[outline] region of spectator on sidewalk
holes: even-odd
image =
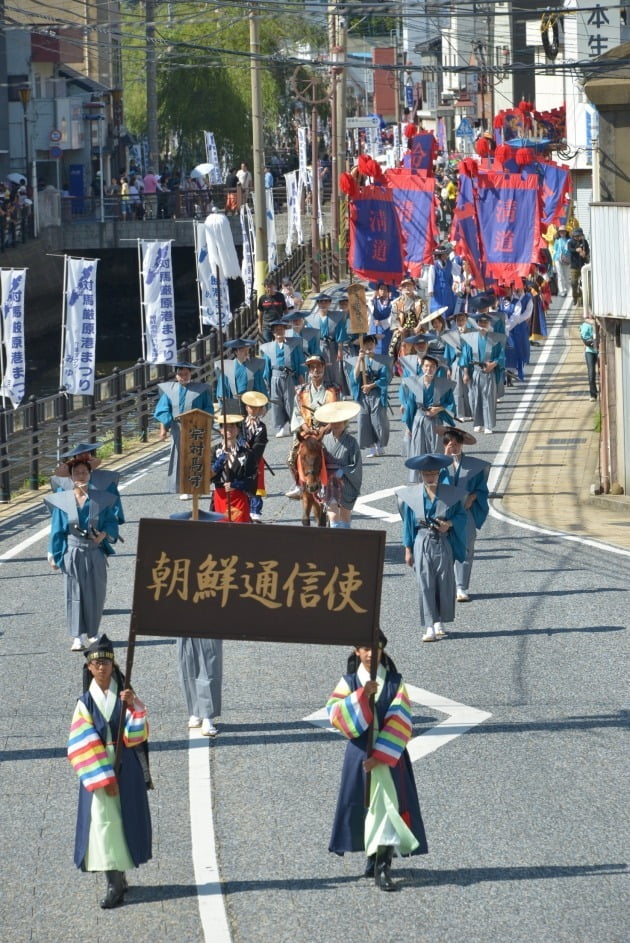
[[[598,357],[597,329],[595,320],[591,314],[586,313],[583,321],[580,326],[580,335],[584,344],[590,396],[591,401],[596,401],[598,397],[597,382],[596,377]]]
[[[590,261],[590,249],[587,241],[581,228],[577,227],[572,231],[571,236],[568,241],[568,247],[570,255],[570,277],[573,305],[577,306],[582,300],[581,272],[584,265]]]

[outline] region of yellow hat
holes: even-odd
[[[419,321],[417,326],[423,325],[429,323],[433,320],[438,317],[444,317],[445,312],[448,311],[448,306],[444,306],[437,309],[431,312],[426,315]]]
[[[244,404],[256,407],[264,406],[268,404],[269,401],[267,396],[263,393],[256,391],[249,391],[241,394],[241,400]]]
[[[337,402],[326,403],[315,410],[314,417],[316,421],[323,424],[348,421],[356,416],[360,411],[360,405],[353,401],[335,401]]]
[[[224,416],[220,413],[217,419],[218,424],[222,425],[235,424],[239,424],[243,422],[244,417],[239,414],[227,414]]]

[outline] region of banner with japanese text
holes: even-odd
[[[221,184],[222,182],[218,152],[216,146],[215,137],[213,132],[204,131],[204,136],[206,151],[206,157],[207,161],[212,167],[209,177],[211,184]]]
[[[297,219],[297,210],[298,190],[297,171],[291,171],[285,175],[287,210],[287,234],[285,248],[285,253],[287,257],[291,257],[293,246],[293,238],[298,234]]]
[[[96,273],[98,260],[66,257],[66,283],[64,287],[64,319],[65,327],[63,341],[61,383],[68,393],[91,396],[94,392],[96,328]]]
[[[478,228],[478,222],[476,208],[474,183],[470,177],[462,173],[458,180],[458,190],[450,237],[454,245],[456,254],[462,256],[468,264],[477,287],[481,288],[485,285],[481,253],[481,245]]]
[[[201,322],[205,325],[211,326],[218,330],[220,322],[224,330],[232,319],[227,279],[223,278],[217,280],[216,272],[210,262],[206,239],[206,229],[204,223],[195,223],[197,276],[200,288]]]
[[[411,140],[411,146],[409,151],[404,155],[403,162],[403,168],[417,172],[423,172],[429,175],[433,174],[433,163],[438,151],[438,144],[436,139],[432,133],[428,132],[423,132],[414,136]]]
[[[381,279],[387,282],[397,281],[403,276],[405,268],[403,254],[402,233],[395,205],[392,191],[381,187],[364,187],[350,205],[350,238],[349,265],[358,276],[369,281],[377,281]]]
[[[566,165],[559,165],[553,162],[538,162],[543,176],[542,197],[542,212],[541,223],[545,226],[561,222],[566,217],[567,199],[571,192],[571,179],[570,168]]]
[[[303,126],[298,128],[298,168],[299,176],[303,184],[306,184],[307,174],[307,128]]]
[[[538,181],[537,175],[532,174],[524,179],[518,174],[490,173],[477,177],[477,201],[478,230],[486,273],[508,284],[530,273],[532,263],[537,261],[540,236],[540,207]]]
[[[175,636],[343,645],[370,645],[379,623],[385,532],[374,530],[344,530],[332,541],[324,530],[282,526],[251,528],[223,522],[215,524],[152,518],[140,519],[130,631],[140,635]]]
[[[274,271],[277,267],[278,262],[277,253],[277,244],[275,218],[274,203],[274,196],[272,188],[265,188],[266,216],[266,223],[268,255],[268,261],[269,271]]]
[[[244,286],[246,303],[249,303],[253,295],[254,283],[255,259],[255,237],[252,213],[248,205],[240,207],[240,219],[242,239],[242,252],[241,275]]]
[[[173,275],[170,242],[140,240],[142,302],[144,313],[144,330],[146,346],[145,360],[149,363],[175,363],[177,359],[177,346],[175,324]]]
[[[1,269],[0,274],[0,292],[2,315],[0,335],[4,354],[0,359],[0,367],[2,371],[0,390],[0,397],[9,398],[15,409],[25,396],[25,353],[24,330],[24,292],[27,269]]]
[[[395,205],[403,235],[404,257],[407,270],[415,278],[421,277],[424,265],[433,263],[433,252],[437,239],[437,228],[434,203],[434,178],[397,168],[384,172],[388,187],[392,190]]]

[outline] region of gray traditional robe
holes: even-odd
[[[179,676],[189,716],[194,715],[200,718],[212,720],[221,714],[222,666],[222,639],[178,637],[177,645]]]
[[[327,498],[336,499],[341,507],[351,511],[359,495],[362,481],[362,464],[360,448],[355,438],[345,430],[337,440],[331,431],[323,437],[324,456],[329,477],[329,481],[327,489]],[[340,468],[343,473],[341,477],[337,477],[336,473]]]
[[[171,493],[177,493],[179,489],[180,428],[176,418],[194,408],[199,408],[212,414],[212,397],[209,384],[201,382],[192,382],[187,385],[183,409],[180,410],[180,395],[181,385],[177,380],[158,384],[159,393],[169,401],[168,417],[159,407],[165,402],[162,398],[158,403],[154,417],[168,427],[171,435],[171,447],[167,471],[167,491]]]

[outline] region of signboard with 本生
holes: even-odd
[[[310,529],[292,526],[270,526],[159,519],[140,520],[130,635],[172,636],[353,646],[374,644],[378,627],[385,540],[384,531]]]

